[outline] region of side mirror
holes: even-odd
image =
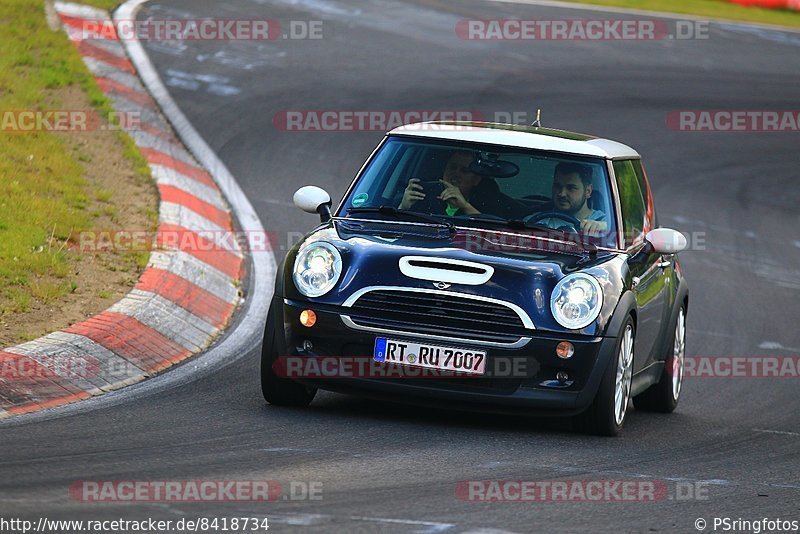
[[[332,202],[328,193],[322,188],[315,186],[304,186],[297,190],[293,197],[294,204],[300,209],[308,213],[319,213],[322,222],[328,222],[331,218],[330,206]]]
[[[665,254],[673,254],[687,249],[687,241],[684,235],[675,230],[667,228],[659,228],[651,231],[646,234],[645,239],[652,245],[654,250],[658,253]]]

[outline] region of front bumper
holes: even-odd
[[[616,338],[574,336],[542,331],[531,331],[531,340],[519,348],[479,347],[487,352],[486,374],[480,377],[420,376],[414,373],[393,373],[383,364],[372,362],[376,336],[441,345],[468,347],[456,339],[446,342],[414,335],[398,335],[390,331],[379,333],[366,331],[347,326],[341,316],[341,308],[275,297],[272,308],[276,325],[283,325],[283,337],[279,328],[277,336],[280,355],[292,360],[293,364],[289,378],[326,390],[363,395],[416,404],[433,404],[458,409],[533,415],[572,415],[584,411],[595,397],[603,373],[615,350]],[[569,360],[558,359],[555,351],[557,343],[570,340],[576,350]],[[312,327],[304,327],[299,320],[301,312],[308,309],[313,310],[318,318]],[[329,363],[334,358],[349,364],[342,367],[315,364],[319,362]],[[557,373],[566,373],[567,380],[556,380]]]

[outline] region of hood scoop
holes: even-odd
[[[399,261],[400,272],[409,277],[428,281],[472,285],[480,285],[486,283],[494,273],[494,268],[488,265],[460,260],[423,256],[404,256]]]

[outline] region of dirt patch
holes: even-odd
[[[149,257],[148,252],[81,251],[79,236],[72,235],[69,242],[51,239],[47,246],[65,250],[69,270],[66,277],[32,275],[31,287],[36,289],[26,311],[0,316],[0,347],[6,347],[37,338],[75,323],[102,312],[127,294],[136,283]],[[152,231],[156,227],[158,208],[158,194],[153,180],[138,170],[133,159],[125,154],[126,147],[118,131],[97,129],[93,131],[58,134],[71,156],[83,166],[88,200],[85,207],[92,220],[92,228],[99,231],[140,230]],[[83,91],[76,85],[49,91],[47,105],[54,109],[89,110],[93,109]],[[55,297],[49,296],[48,288],[61,286],[67,280],[71,293]]]

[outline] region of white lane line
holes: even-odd
[[[732,338],[736,337],[736,336],[729,334],[718,332],[704,330],[698,329],[693,329],[689,328],[691,329],[687,329],[688,332],[696,334],[719,337]]]
[[[281,515],[269,514],[269,522],[272,523],[283,524],[295,526],[312,526],[317,525],[325,521],[329,521],[333,518],[329,515],[317,514],[305,514]]]
[[[690,478],[682,477],[663,477],[663,480],[673,482],[685,482],[703,485],[731,486],[738,486],[739,484],[733,481],[722,479],[715,479],[699,480]]]
[[[358,516],[350,516],[350,519],[355,521],[376,522],[380,523],[408,525],[427,527],[429,528],[414,531],[421,533],[433,533],[446,531],[456,526],[456,524],[406,519],[380,518],[376,517]]]
[[[795,353],[800,353],[800,348],[788,347],[784,346],[779,342],[769,340],[765,340],[760,343],[758,347],[759,349],[770,350],[782,350]]]
[[[320,452],[322,449],[305,449],[301,448],[281,447],[270,448],[260,449],[261,451],[266,452],[296,452],[309,453]]]
[[[356,521],[400,525],[406,525],[410,527],[423,527],[411,531],[416,533],[432,534],[449,530],[457,526],[455,523],[447,523],[407,519],[386,518],[363,516],[349,516],[348,519]],[[320,525],[324,523],[331,523],[343,519],[341,516],[336,516],[325,514],[270,514],[269,520],[278,524],[282,524],[296,526],[313,526]]]
[[[774,434],[791,436],[800,437],[800,433],[796,432],[784,431],[773,430],[763,429],[753,429],[754,432]]]
[[[555,471],[564,471],[572,473],[577,472],[593,475],[614,474],[634,478],[641,478],[674,482],[687,482],[701,484],[738,487],[758,486],[800,489],[800,485],[780,483],[758,482],[741,481],[721,479],[701,479],[689,477],[668,477],[649,474],[635,473],[618,470],[597,469],[589,467],[584,468],[571,466],[543,465],[536,464],[534,467],[546,469],[551,469]]]
[[[283,200],[269,199],[257,199],[256,202],[266,204],[271,204],[289,207],[295,209],[297,209],[293,202]]]
[[[519,534],[518,532],[495,528],[487,528],[480,527],[462,531],[462,534]]]
[[[512,467],[515,463],[508,461],[490,461],[477,465],[478,468],[488,469],[492,469]]]
[[[776,28],[768,28],[741,26],[735,24],[719,23],[720,28],[728,31],[753,35],[761,39],[779,43],[785,45],[800,46],[800,36],[781,31]]]

